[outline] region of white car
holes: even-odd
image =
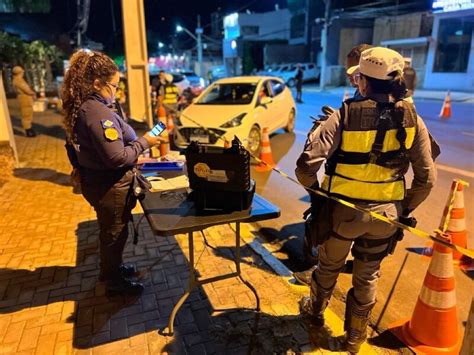
[[[286,84],[290,87],[294,87],[296,83],[295,77],[297,73],[297,65],[293,64],[292,65],[282,66],[277,72],[272,73],[284,80]],[[303,70],[303,81],[318,80],[320,73],[320,69],[315,64],[309,63],[302,63],[301,66]]]
[[[174,141],[177,147],[181,149],[186,148],[192,140],[206,145],[219,146],[224,146],[224,140],[231,141],[235,135],[239,138],[247,149],[257,157],[260,152],[262,137],[262,130],[267,127],[270,134],[283,127],[288,132],[294,131],[296,112],[295,104],[291,93],[282,80],[276,77],[254,76],[247,77],[236,77],[221,79],[212,84],[189,106],[183,111],[176,123]]]

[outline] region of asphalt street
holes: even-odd
[[[474,248],[473,226],[474,216],[474,160],[473,156],[474,138],[473,114],[474,103],[452,103],[453,116],[449,119],[440,119],[438,115],[442,105],[441,101],[415,100],[418,112],[441,147],[442,153],[437,160],[438,182],[429,197],[414,213],[419,222],[418,226],[429,233],[438,227],[453,179],[462,179],[470,183],[471,187],[465,189],[466,219],[469,236],[468,247]],[[305,269],[302,251],[304,227],[302,214],[309,206],[309,200],[304,189],[274,172],[262,173],[253,171],[253,177],[257,182],[257,192],[281,208],[282,212],[279,219],[259,224],[261,234],[265,237],[269,249],[273,250],[273,254],[293,271]],[[427,241],[409,233],[398,246],[394,255],[385,259],[382,265],[382,276],[379,282],[378,303],[374,311],[374,319],[379,320],[379,327],[384,329],[393,321],[410,317],[429,264],[429,259],[416,253],[412,250],[429,245]],[[307,132],[313,126],[309,115],[317,116],[322,105],[340,106],[342,98],[333,94],[312,92],[303,94],[304,103],[297,106],[297,115],[295,132],[291,134],[279,132],[271,136],[271,145],[274,159],[280,168],[293,177],[296,160],[303,148]],[[457,286],[457,300],[460,328],[467,317],[473,292],[472,275],[455,267]],[[332,307],[343,317],[343,294],[350,288],[351,274],[341,274]],[[397,284],[393,284],[399,272],[401,276]],[[394,296],[386,302],[392,290]],[[406,181],[409,187],[411,175]]]

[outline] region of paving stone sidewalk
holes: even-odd
[[[275,274],[259,256],[244,242],[242,248],[242,276],[254,285],[260,298],[262,311],[258,316],[249,309],[255,308],[255,296],[237,277],[205,285],[192,292],[177,316],[174,337],[167,337],[157,331],[167,324],[172,309],[187,287],[189,275],[187,263],[187,236],[165,237],[154,237],[145,220],[139,225],[140,239],[135,247],[129,240],[124,257],[126,261],[135,262],[141,270],[145,270],[159,258],[164,259],[144,276],[145,292],[138,298],[106,298],[103,284],[98,283],[98,228],[94,212],[80,195],[74,194],[69,183],[70,169],[64,149],[64,142],[60,116],[52,111],[34,115],[39,136],[33,139],[25,138],[21,133],[17,107],[12,103],[11,110],[21,164],[14,172],[14,176],[0,189],[0,353],[37,354],[175,353],[179,354],[248,353],[260,354],[277,353],[325,352],[338,349],[338,344],[329,329],[318,332],[318,337],[310,339],[311,328],[299,314],[297,301],[307,288],[289,286],[285,279]],[[207,229],[205,234],[209,247],[204,244],[202,235],[195,233],[196,259],[200,276],[208,277],[234,270],[233,257],[234,234],[229,225]],[[239,311],[227,311],[223,309],[238,307]],[[142,216],[137,208],[135,221]]]

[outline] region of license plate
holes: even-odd
[[[191,135],[190,137],[190,141],[195,141],[199,143],[208,144],[209,142],[209,136],[207,135]]]

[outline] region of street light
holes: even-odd
[[[202,39],[201,37],[203,33],[203,30],[200,25],[200,17],[198,14],[197,22],[197,26],[195,30],[195,35],[190,31],[186,28],[178,24],[176,27],[176,32],[180,33],[184,31],[185,32],[197,42],[198,59],[199,69],[199,74],[201,77],[204,76],[203,63],[203,50]]]
[[[165,45],[161,42],[158,42],[158,48],[163,48],[164,46]]]

